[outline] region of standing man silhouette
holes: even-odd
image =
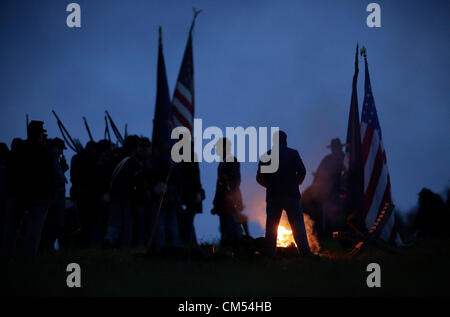
[[[256,179],[258,183],[266,188],[266,211],[267,215],[266,220],[266,232],[265,236],[267,245],[267,252],[269,256],[274,256],[276,252],[277,230],[283,210],[285,210],[300,254],[305,257],[316,257],[311,251],[309,246],[304,223],[302,206],[300,202],[300,198],[299,185],[302,184],[306,174],[306,170],[298,152],[298,151],[287,147],[287,136],[285,132],[281,131],[276,131],[273,136],[273,147],[261,158],[270,156],[270,160],[276,159],[276,148],[278,147],[279,168],[274,173],[262,173],[261,169],[262,165],[267,165],[271,162],[266,159],[259,162]]]
[[[244,218],[241,212],[243,209],[242,196],[240,190],[241,177],[240,172],[240,163],[231,153],[231,142],[226,138],[221,138],[216,144],[216,153],[220,158],[220,162],[218,168],[218,176],[215,196],[213,202],[213,209],[210,213],[219,215],[220,219],[221,245],[227,247],[237,250],[239,239],[244,235],[244,231],[242,225]]]

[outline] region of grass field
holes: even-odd
[[[450,240],[428,240],[418,242],[414,247],[383,249],[375,248],[369,249],[356,259],[346,259],[342,248],[335,242],[327,242],[322,247],[322,251],[325,256],[321,261],[316,261],[294,258],[270,259],[262,257],[192,259],[194,258],[149,258],[138,254],[144,250],[72,250],[43,254],[31,261],[18,258],[12,259],[0,259],[1,295],[54,296],[308,296],[450,296]],[[67,264],[77,262],[81,267],[81,288],[70,288],[66,287]],[[366,281],[368,274],[366,268],[371,261],[381,265],[381,288],[367,288]]]

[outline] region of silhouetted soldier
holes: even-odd
[[[108,225],[105,237],[105,243],[109,246],[118,246],[119,244],[124,247],[131,247],[133,240],[133,232],[135,204],[138,192],[137,188],[140,175],[143,171],[142,157],[139,157],[140,149],[140,141],[138,136],[133,135],[127,137],[124,142],[122,159],[116,166],[110,180],[111,187],[110,194],[110,204],[108,212]]]
[[[11,152],[14,152],[19,146],[23,144],[24,140],[20,138],[14,138],[11,143]]]
[[[227,247],[231,247],[236,251],[239,239],[245,234],[242,227],[243,218],[241,214],[243,207],[242,198],[240,190],[241,177],[240,172],[240,164],[237,160],[231,153],[231,143],[227,138],[222,138],[215,144],[216,153],[220,158],[220,162],[218,168],[218,175],[215,196],[213,202],[213,209],[210,213],[219,215],[220,219],[221,245]]]
[[[345,215],[342,209],[342,204],[340,195],[341,191],[341,175],[343,168],[343,163],[345,154],[342,150],[344,144],[342,144],[339,138],[334,138],[328,148],[330,148],[332,153],[324,157],[318,167],[314,175],[314,180],[311,186],[313,189],[314,197],[319,203],[319,207],[321,210],[320,222],[321,232],[326,233],[332,232],[338,230],[342,230],[345,224]]]
[[[446,191],[446,196],[445,211],[446,219],[449,219],[445,222],[448,223],[450,222],[450,189],[449,187]]]
[[[94,227],[96,211],[99,207],[101,195],[98,176],[96,143],[93,141],[89,141],[84,149],[72,157],[70,169],[70,175],[72,186],[70,190],[71,197],[76,203],[79,214],[81,227],[81,231],[78,237],[78,246],[84,247],[88,247],[92,245],[93,227]]]
[[[9,149],[5,143],[0,143],[0,245],[1,247],[1,242],[3,238],[4,222],[5,218],[6,198],[6,184],[5,173],[7,164],[9,160]]]
[[[55,172],[54,161],[49,151],[45,148],[44,143],[46,136],[42,121],[31,121],[28,126],[28,139],[20,145],[15,148],[11,155],[11,159],[7,167],[6,174],[6,180],[8,199],[6,217],[5,221],[6,223],[4,235],[4,249],[8,255],[15,250],[16,243],[20,221],[23,216],[25,211],[28,211],[26,232],[24,240],[24,251],[26,255],[32,256],[36,255],[40,244],[41,234],[51,200],[54,198],[55,188]]]
[[[419,194],[418,205],[418,212],[414,224],[414,228],[419,231],[419,235],[431,237],[441,237],[448,236],[450,232],[448,228],[448,214],[446,214],[445,205],[441,196],[432,192],[432,191],[424,187]]]
[[[202,213],[202,202],[205,198],[205,194],[201,184],[199,168],[198,162],[194,158],[196,155],[192,148],[191,156],[192,162],[183,162],[179,163],[182,177],[181,185],[183,189],[182,205],[178,214],[178,225],[181,242],[186,246],[193,246],[197,245],[196,233],[194,226],[194,218],[196,213]]]
[[[298,248],[302,256],[314,257],[309,247],[308,240],[305,229],[302,206],[300,202],[300,197],[299,186],[303,181],[306,174],[306,170],[298,152],[295,150],[287,147],[287,136],[285,132],[280,131],[273,134],[273,142],[274,146],[279,146],[279,165],[278,170],[273,173],[262,173],[261,170],[262,165],[268,165],[269,162],[264,163],[260,160],[256,178],[257,182],[266,188],[266,210],[267,214],[266,223],[266,232],[265,236],[268,248],[267,253],[271,256],[275,255],[276,251],[277,232],[279,223],[283,210],[285,210]],[[263,155],[272,156],[273,148]],[[277,157],[270,159],[270,163],[274,163],[271,161]]]
[[[53,139],[50,139],[47,143],[48,147],[53,159],[55,171],[55,195],[53,203],[51,204],[44,229],[42,243],[47,249],[53,249],[54,241],[63,234],[65,207],[65,196],[67,179],[64,174],[69,168],[62,152],[67,149],[63,140],[57,137]]]
[[[110,199],[110,184],[111,176],[115,167],[112,155],[113,147],[110,141],[106,140],[99,140],[96,146],[96,156],[97,180],[99,197],[99,201],[94,211],[93,209],[94,214],[93,221],[91,246],[96,247],[102,247],[106,232],[108,219],[108,211]]]
[[[138,150],[138,154],[144,170],[139,175],[137,182],[137,188],[135,208],[134,237],[134,245],[139,246],[145,246],[148,239],[150,227],[149,229],[152,195],[151,165],[152,145],[151,141],[146,137],[140,137]]]
[[[149,252],[158,252],[165,248],[173,249],[181,247],[181,243],[179,235],[177,213],[181,203],[182,192],[181,185],[181,178],[179,164],[175,164],[171,159],[169,146],[165,144],[156,147],[153,142],[152,169],[150,179],[152,183],[152,199],[150,231],[150,235],[151,243]],[[162,206],[159,206],[162,198]]]

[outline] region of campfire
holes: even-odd
[[[290,227],[286,219],[283,220],[284,214],[278,227],[277,236],[277,247],[282,248],[295,247],[296,245],[293,235],[292,229]],[[304,214],[304,222],[310,248],[313,253],[317,254],[320,250],[320,246],[318,242],[317,236],[313,230],[314,223],[312,219],[308,215]]]
[[[282,248],[297,247],[294,239],[292,230],[289,224],[287,217],[285,213],[283,213],[278,227],[277,236],[277,247]],[[266,204],[264,199],[260,196],[255,196],[252,201],[251,206],[249,209],[249,217],[254,219],[264,228],[266,219],[265,218]],[[318,240],[317,235],[314,231],[314,221],[306,214],[304,214],[304,222],[310,248],[313,253],[318,254],[320,250],[320,246]]]
[[[281,247],[285,248],[290,246],[292,245],[296,246],[296,244],[293,235],[292,230],[289,229],[282,225],[278,225],[277,242],[277,247]]]

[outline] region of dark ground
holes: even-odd
[[[323,243],[321,252],[326,256],[320,261],[291,258],[269,259],[258,256],[239,258],[215,257],[201,260],[193,257],[187,259],[171,258],[150,258],[139,255],[144,250],[72,250],[55,253],[42,254],[32,261],[18,258],[6,260],[1,258],[0,269],[0,295],[57,296],[402,296],[450,296],[450,240],[424,240],[411,247],[397,248],[370,248],[356,259],[346,259],[340,244],[334,241]],[[66,267],[71,261],[81,265],[81,288],[71,289],[66,286]],[[367,288],[366,283],[367,273],[366,268],[371,261],[381,265],[381,288]]]

